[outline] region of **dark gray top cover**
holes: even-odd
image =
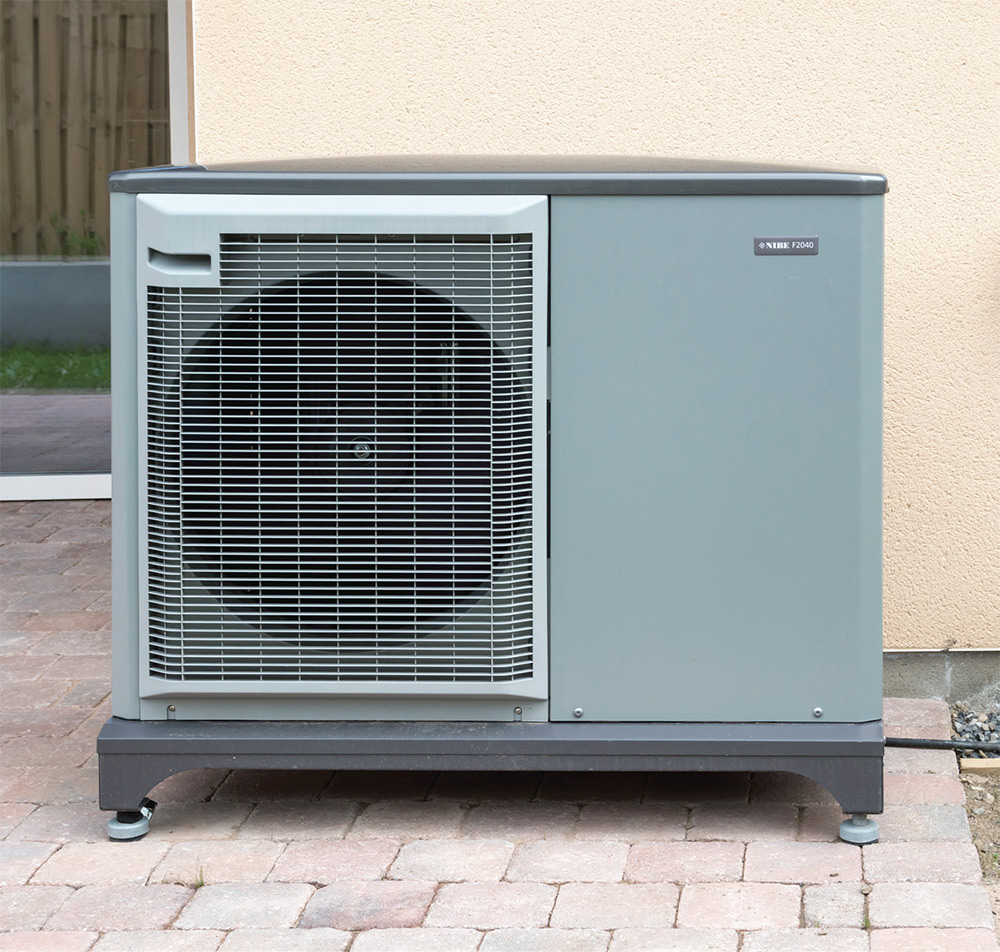
[[[766,163],[657,157],[577,156],[363,156],[161,167],[114,172],[109,179],[109,191],[142,193],[351,194],[400,194],[687,195],[848,195],[881,194],[888,191],[887,179],[877,172],[790,166]]]

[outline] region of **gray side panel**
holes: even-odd
[[[808,721],[819,707],[825,722],[878,719],[881,711],[881,197],[591,198],[552,199],[551,262],[551,716],[570,720],[580,708],[583,720]],[[814,256],[754,256],[753,237],[819,235],[821,252]]]
[[[112,247],[111,285],[112,383],[112,479],[113,483],[112,562],[112,704],[115,717],[139,718],[139,688],[138,515],[137,307],[135,261],[136,225],[134,196],[112,194],[110,198]]]

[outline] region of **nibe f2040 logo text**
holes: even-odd
[[[754,237],[754,255],[818,255],[819,247],[818,237],[814,236],[798,237]]]

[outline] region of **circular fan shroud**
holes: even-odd
[[[512,414],[531,400],[504,355],[479,324],[453,303],[418,285],[369,273],[321,273],[278,284],[242,303],[200,340],[183,362],[182,523],[191,572],[239,620],[287,642],[328,640],[355,650],[403,643],[447,625],[486,593],[495,563],[506,561],[510,550],[496,551],[491,540],[492,432],[509,432]],[[509,392],[497,395],[497,378]]]

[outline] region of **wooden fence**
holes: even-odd
[[[59,254],[68,250],[107,251],[109,215],[106,177],[114,170],[169,162],[167,31],[167,0],[1,0],[2,126],[4,133],[0,217],[0,253],[22,255]]]

